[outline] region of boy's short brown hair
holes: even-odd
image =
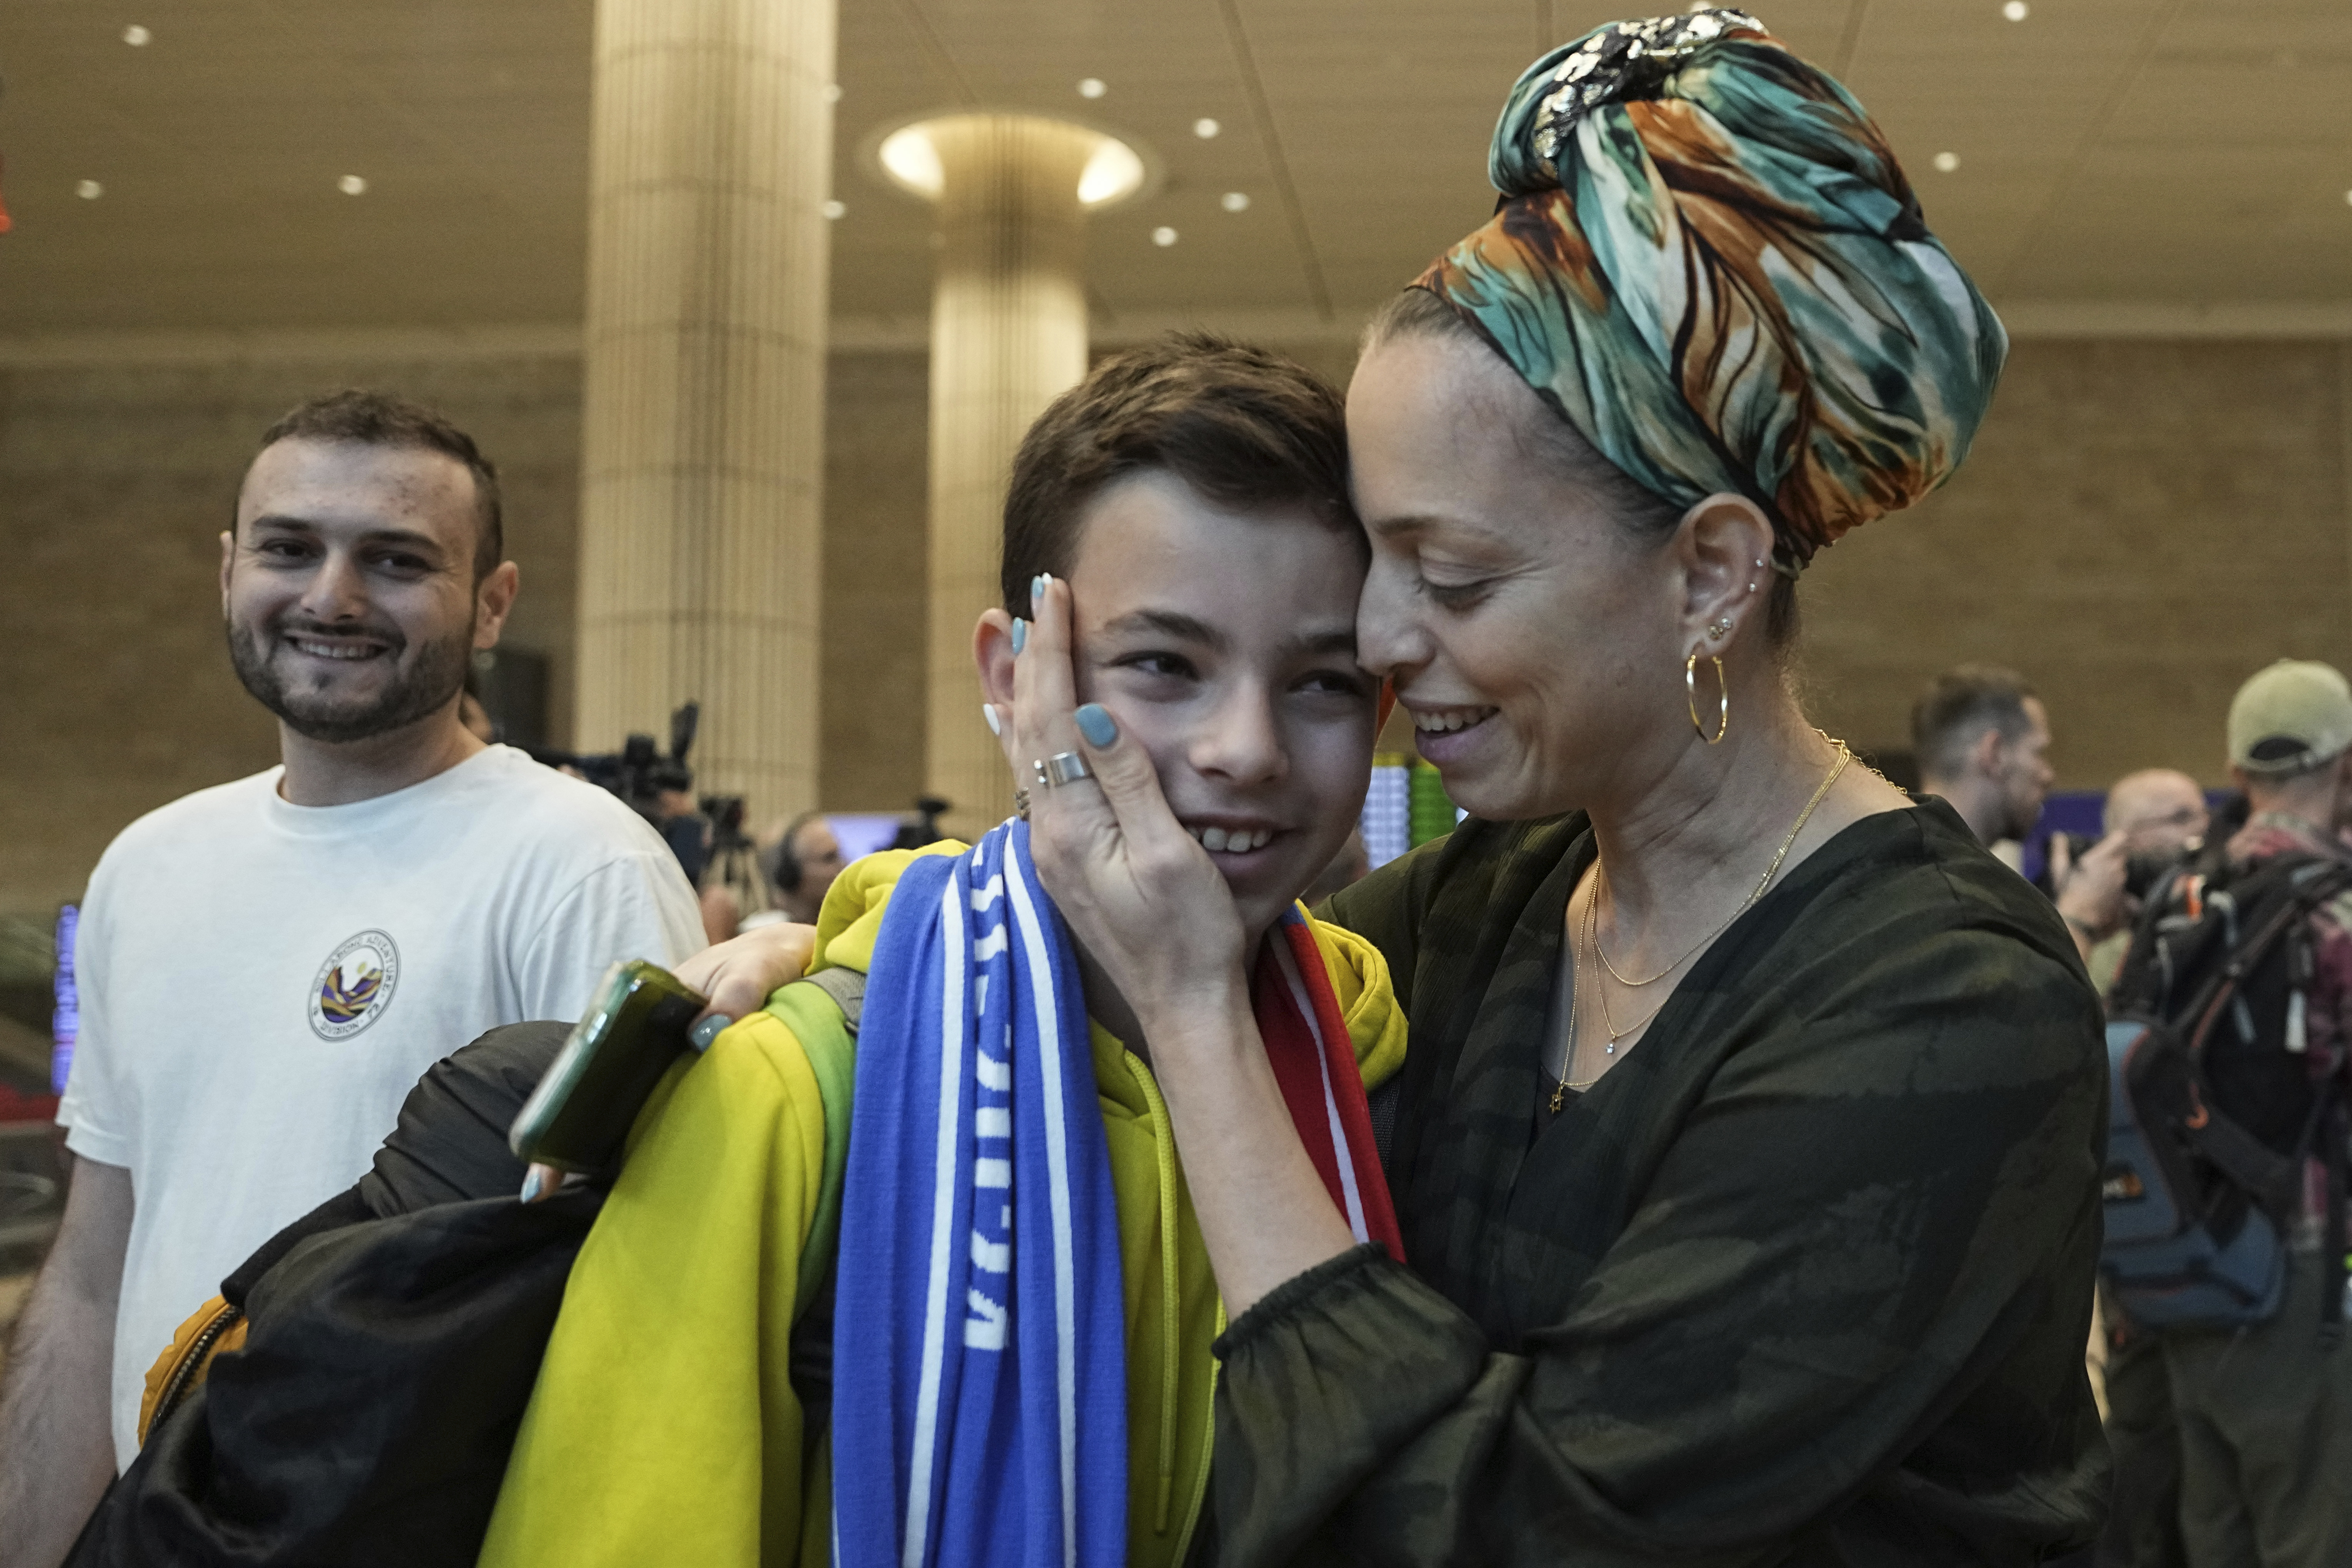
[[[1174,475],[1211,502],[1231,509],[1302,507],[1337,529],[1356,530],[1347,489],[1344,403],[1338,393],[1302,366],[1275,353],[1201,332],[1174,333],[1101,362],[1079,385],[1057,398],[1030,428],[1014,458],[1003,520],[1001,589],[1009,614],[1030,615],[1030,583],[1041,572],[1066,575],[1076,552],[1079,518],[1095,495],[1130,474],[1160,470]]]

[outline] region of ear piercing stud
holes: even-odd
[[[1708,635],[1711,639],[1719,639],[1727,634],[1733,624],[1731,618],[1727,616],[1719,618],[1708,627]]]

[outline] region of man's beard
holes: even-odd
[[[446,637],[417,645],[414,660],[403,670],[400,661],[409,644],[395,631],[370,626],[369,632],[391,645],[377,658],[392,661],[394,677],[378,693],[359,702],[321,693],[291,692],[273,658],[288,634],[307,631],[278,622],[257,628],[227,626],[226,639],[234,668],[247,690],[296,733],[318,742],[344,743],[365,740],[409,726],[450,703],[462,688],[474,630],[470,622]]]
[[[2029,801],[2019,799],[2014,794],[2003,796],[2007,818],[1998,837],[2014,839],[2022,842],[2029,838],[2040,821],[2043,801],[2039,795]]]

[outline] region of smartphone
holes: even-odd
[[[645,1101],[675,1058],[688,1047],[690,1024],[708,1005],[707,999],[656,965],[637,959],[614,964],[600,983],[591,1010],[578,1024],[509,1128],[509,1146],[526,1163],[544,1163],[567,1173],[598,1173],[611,1166]]]

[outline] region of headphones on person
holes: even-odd
[[[787,826],[776,848],[772,861],[771,879],[780,892],[787,894],[798,892],[804,879],[804,872],[794,850],[794,839],[801,827],[821,817],[824,813],[812,810],[796,816]]]

